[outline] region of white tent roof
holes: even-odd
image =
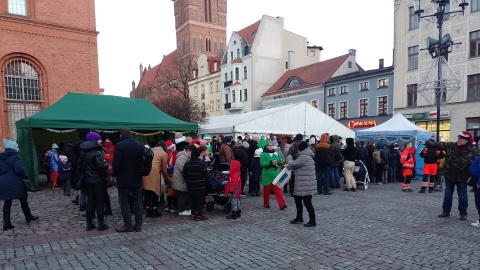
[[[423,135],[423,133],[429,133],[429,132],[417,126],[404,117],[401,113],[397,113],[397,114],[387,121],[377,126],[370,128],[358,131],[354,134],[358,137],[365,136],[415,136],[419,134]]]
[[[334,134],[344,137],[342,138],[354,137],[354,132],[308,103],[303,102],[301,103],[239,114],[210,117],[208,124],[200,125],[200,134],[223,134],[246,133],[269,134],[269,133],[280,134],[294,134],[301,133],[305,135],[315,135],[319,136],[324,133]]]

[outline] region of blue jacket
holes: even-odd
[[[50,172],[59,172],[59,166],[61,162],[60,162],[58,153],[57,152],[55,149],[51,149],[51,151],[48,156],[49,160],[49,164]]]
[[[472,164],[471,163],[470,169],[470,173],[477,178],[477,185],[480,185],[480,156],[477,156]]]
[[[12,149],[5,149],[5,152],[0,154],[0,200],[10,200],[27,198],[28,196],[25,186],[22,179],[29,179],[24,169],[22,161],[20,156],[16,150]]]

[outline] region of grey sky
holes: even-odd
[[[284,17],[285,29],[306,37],[310,44],[324,47],[321,57],[323,61],[346,53],[352,48],[357,50],[357,61],[365,70],[378,68],[378,58],[384,58],[386,66],[392,65],[394,0],[370,0],[366,1],[350,0],[337,1],[325,0],[229,0],[227,18],[227,41],[234,30],[239,30],[260,19],[264,15]],[[95,0],[97,29],[100,33],[98,37],[98,46],[100,77],[100,87],[105,88],[106,95],[129,96],[132,80],[139,81],[139,64],[154,66],[161,62],[163,55],[175,50],[175,31],[173,11],[173,2],[169,0],[146,0],[124,1]]]

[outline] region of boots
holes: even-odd
[[[429,187],[428,192],[429,193],[433,193],[433,187]]]
[[[162,215],[162,213],[158,211],[158,208],[153,208],[152,211],[153,217],[161,217]]]
[[[237,217],[240,218],[241,216],[241,210],[238,210],[237,213]]]
[[[4,220],[3,225],[3,231],[9,230],[14,228],[15,227],[11,224],[10,219],[8,221]]]
[[[78,205],[79,194],[78,196],[78,193],[75,199],[71,201],[72,203]]]
[[[419,193],[425,193],[426,187],[421,187],[421,191],[420,189]],[[430,193],[430,190],[429,191]]]
[[[26,205],[21,205],[23,213],[24,213],[26,219],[26,223],[30,223],[31,221],[35,221],[39,219],[39,217],[37,216],[32,215],[29,207],[27,203]]]
[[[146,210],[146,217],[153,217],[153,213],[152,209],[148,208]]]
[[[237,218],[237,213],[236,211],[232,211],[230,215],[226,217],[227,219],[236,220]]]
[[[104,215],[113,215],[112,211],[110,206],[106,206],[104,210]]]

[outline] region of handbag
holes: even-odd
[[[280,189],[281,188],[289,181],[291,177],[292,171],[291,169],[287,169],[287,167],[284,167],[284,168],[275,178],[272,183],[273,185],[277,185]]]

